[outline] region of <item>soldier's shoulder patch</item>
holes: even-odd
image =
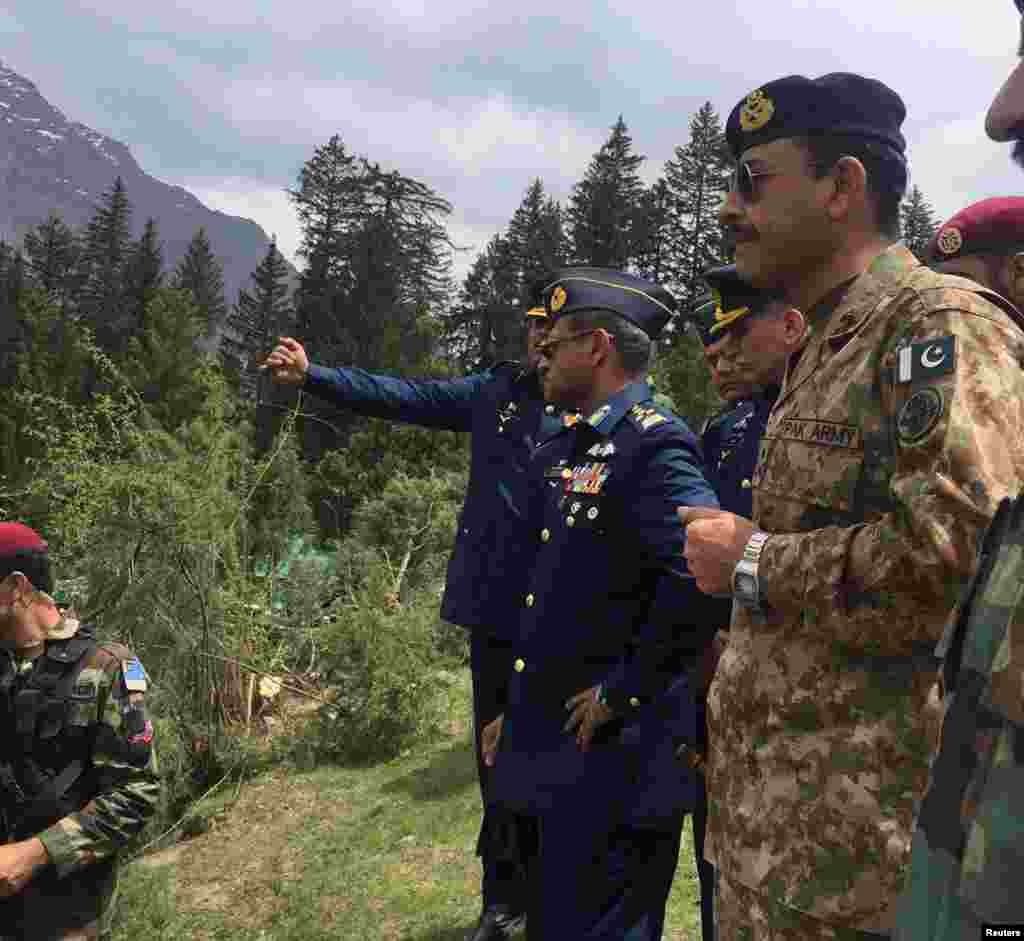
[[[148,684],[148,677],[141,663],[137,658],[132,657],[121,661],[122,674],[126,691],[130,693],[146,691]]]
[[[898,350],[896,364],[896,384],[912,383],[919,380],[929,379],[954,372],[956,367],[957,339],[955,335],[951,334],[905,345]]]
[[[645,431],[664,423],[670,421],[670,416],[665,414],[660,408],[650,406],[634,405],[629,411],[629,415],[640,428]]]
[[[902,407],[897,415],[896,424],[899,442],[903,445],[911,445],[923,440],[938,423],[942,416],[944,405],[941,392],[933,387],[926,387],[913,394]]]

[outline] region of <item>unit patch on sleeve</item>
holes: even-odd
[[[956,354],[956,338],[953,334],[912,344],[899,349],[896,366],[896,384],[904,384],[923,379],[928,379],[953,372],[955,368]]]
[[[943,414],[943,401],[941,393],[933,387],[927,387],[913,394],[901,408],[896,419],[897,433],[900,444],[907,445],[913,444],[921,440],[935,427]]]
[[[131,659],[122,660],[122,674],[124,679],[125,687],[128,692],[146,692],[147,686],[148,678],[139,660],[135,658]]]

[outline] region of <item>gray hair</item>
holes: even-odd
[[[574,329],[581,331],[601,329],[607,332],[612,338],[624,372],[631,378],[642,377],[653,367],[656,351],[656,344],[642,329],[631,321],[612,311],[603,309],[594,309],[570,314]]]

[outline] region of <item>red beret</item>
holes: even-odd
[[[10,522],[0,522],[0,557],[12,555],[18,552],[35,550],[46,551],[48,547],[46,542],[32,529],[20,523]]]
[[[958,257],[984,253],[1000,253],[1024,246],[1024,197],[997,197],[980,201],[960,211],[939,228],[928,246],[929,262],[936,263]]]

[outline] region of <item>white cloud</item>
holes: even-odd
[[[296,253],[301,241],[301,233],[296,214],[283,187],[275,188],[238,178],[216,180],[182,180],[173,182],[186,188],[209,208],[250,219],[260,225],[275,240],[281,254],[298,267],[299,261]]]

